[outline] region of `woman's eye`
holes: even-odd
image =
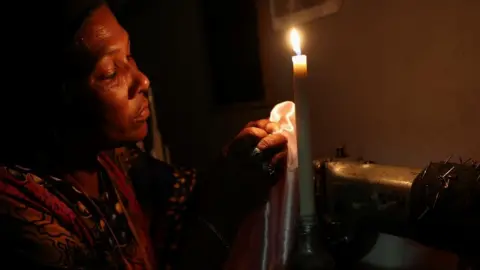
[[[117,73],[116,71],[111,71],[113,72],[110,72],[102,76],[102,80],[110,80],[114,78],[116,78],[114,77],[118,74]]]

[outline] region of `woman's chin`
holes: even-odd
[[[144,140],[148,133],[148,125],[145,121],[144,123],[138,123],[135,127],[121,133],[111,134],[106,135],[106,142],[107,142],[105,147],[109,149],[111,148],[115,148],[133,144]]]
[[[135,141],[137,142],[142,140],[147,136],[148,132],[148,125],[146,121],[145,122],[141,124],[137,131],[135,133],[136,140]]]
[[[125,137],[125,141],[129,143],[135,143],[144,140],[148,133],[148,125],[146,121],[142,123],[138,123],[138,124],[135,129],[136,130],[132,130],[127,137],[126,139]]]

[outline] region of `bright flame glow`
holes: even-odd
[[[297,141],[295,129],[296,129],[295,108],[295,104],[290,101],[286,101],[275,105],[270,114],[270,121],[273,122],[278,123],[281,129],[276,133],[282,133],[287,137],[288,141],[288,153],[287,168],[290,170],[295,170],[298,166]]]
[[[297,55],[301,55],[301,40],[299,32],[294,28],[290,31],[290,42],[293,50]]]

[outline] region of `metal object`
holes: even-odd
[[[393,224],[402,224],[403,220],[407,219],[408,213],[407,203],[409,190],[414,179],[422,170],[380,165],[375,164],[371,161],[359,161],[347,156],[343,158],[328,159],[324,161],[317,160],[314,165],[316,169],[316,184],[317,206],[320,216],[325,224],[328,247],[340,268],[349,268],[370,252],[378,239],[379,231],[384,231]],[[383,230],[378,229],[379,224],[371,225],[372,220],[378,220],[377,215],[384,215],[381,219]]]
[[[315,160],[312,165],[315,172],[315,193],[317,218],[313,217],[308,220],[298,220],[298,188],[293,171],[274,187],[266,207],[255,217],[250,230],[240,231],[244,245],[238,247],[237,257],[225,269],[231,270],[238,269],[306,270],[333,269],[334,265],[339,269],[349,269],[372,249],[380,232],[411,239],[425,245],[456,252],[462,260],[459,269],[475,269],[467,267],[480,265],[477,246],[480,241],[480,173],[480,167],[475,161],[468,159],[459,163],[451,163],[451,158],[441,162],[428,164],[424,169],[382,165],[369,161],[359,161],[348,156],[343,148],[339,148],[335,159]]]
[[[366,163],[353,161],[332,161],[324,163],[324,170],[323,181],[325,184],[325,190],[324,195],[327,212],[336,216],[349,216],[353,218],[357,216],[371,216],[373,212],[376,215],[385,215],[382,221],[396,223],[407,219],[408,215],[408,201],[411,186],[414,180],[421,171],[421,169],[415,169]]]
[[[324,247],[323,243],[320,239],[321,229],[317,220],[317,217],[313,216],[308,218],[304,217],[298,225],[297,232],[297,236],[294,247],[288,262],[288,269],[293,270],[331,270],[335,268],[335,263],[333,259]]]
[[[341,232],[348,238],[351,229],[361,227],[369,229],[411,239],[426,245],[454,252],[465,258],[478,258],[477,246],[480,241],[480,184],[480,170],[476,163],[468,161],[460,163],[450,163],[450,158],[443,162],[431,163],[423,169],[381,165],[355,161],[341,160],[316,161],[314,165],[317,173],[317,196],[319,216],[331,227],[336,224],[342,224],[345,229]],[[342,235],[330,232],[328,240],[332,242],[340,240]]]

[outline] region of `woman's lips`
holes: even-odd
[[[150,114],[149,105],[148,107],[148,102],[145,102],[145,104],[143,104],[138,112],[137,116],[135,117],[135,121],[137,122],[141,122],[145,121],[149,118]]]

